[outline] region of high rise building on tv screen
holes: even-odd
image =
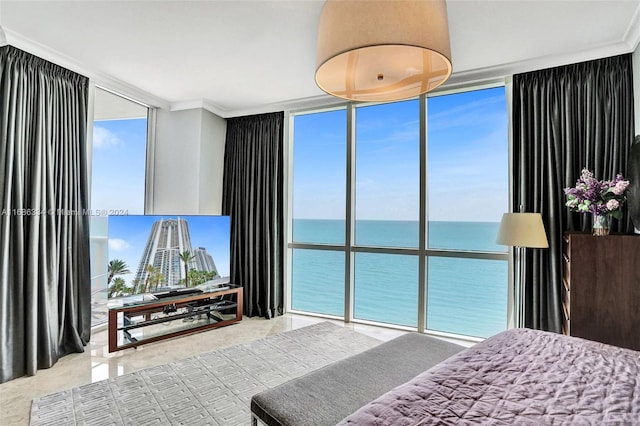
[[[192,256],[189,266],[189,270],[194,268],[206,272],[215,271],[215,263],[212,257],[205,248],[199,247],[194,251],[192,247],[188,224],[186,220],[181,218],[157,220],[153,225],[142,255],[135,277],[140,283],[145,283],[149,274],[154,272],[160,272],[164,277],[164,284],[168,286],[177,286],[184,283],[185,270],[179,254],[189,251]],[[152,264],[152,270],[147,266]]]
[[[199,247],[194,250],[193,255],[194,253],[195,259],[196,269],[202,271],[208,272],[217,271],[214,259],[208,252],[206,248],[202,247]]]

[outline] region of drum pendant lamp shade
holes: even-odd
[[[387,101],[411,98],[437,88],[448,79],[452,71],[447,12],[445,0],[328,0],[323,7],[319,21],[317,55],[316,83],[323,91],[338,97],[355,101]]]

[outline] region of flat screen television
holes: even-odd
[[[230,258],[230,216],[200,215],[125,215],[108,217],[108,244],[107,293],[108,297],[116,297],[147,293],[159,293],[177,289],[213,287],[229,283]]]

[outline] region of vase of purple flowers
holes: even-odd
[[[586,169],[583,169],[575,187],[565,188],[564,191],[567,197],[566,205],[572,211],[576,211],[582,213],[590,213],[593,215],[592,226],[592,231],[593,235],[601,236],[609,234],[610,220],[611,216],[617,219],[622,219],[622,207],[626,199],[626,193],[629,181],[624,179],[622,175],[618,174],[613,180],[599,180],[595,179],[593,173]]]

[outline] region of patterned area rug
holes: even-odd
[[[255,394],[334,362],[376,346],[381,343],[376,339],[328,322],[317,324],[193,357],[49,395],[32,400],[31,425],[216,425],[225,426],[250,424],[250,399]]]

